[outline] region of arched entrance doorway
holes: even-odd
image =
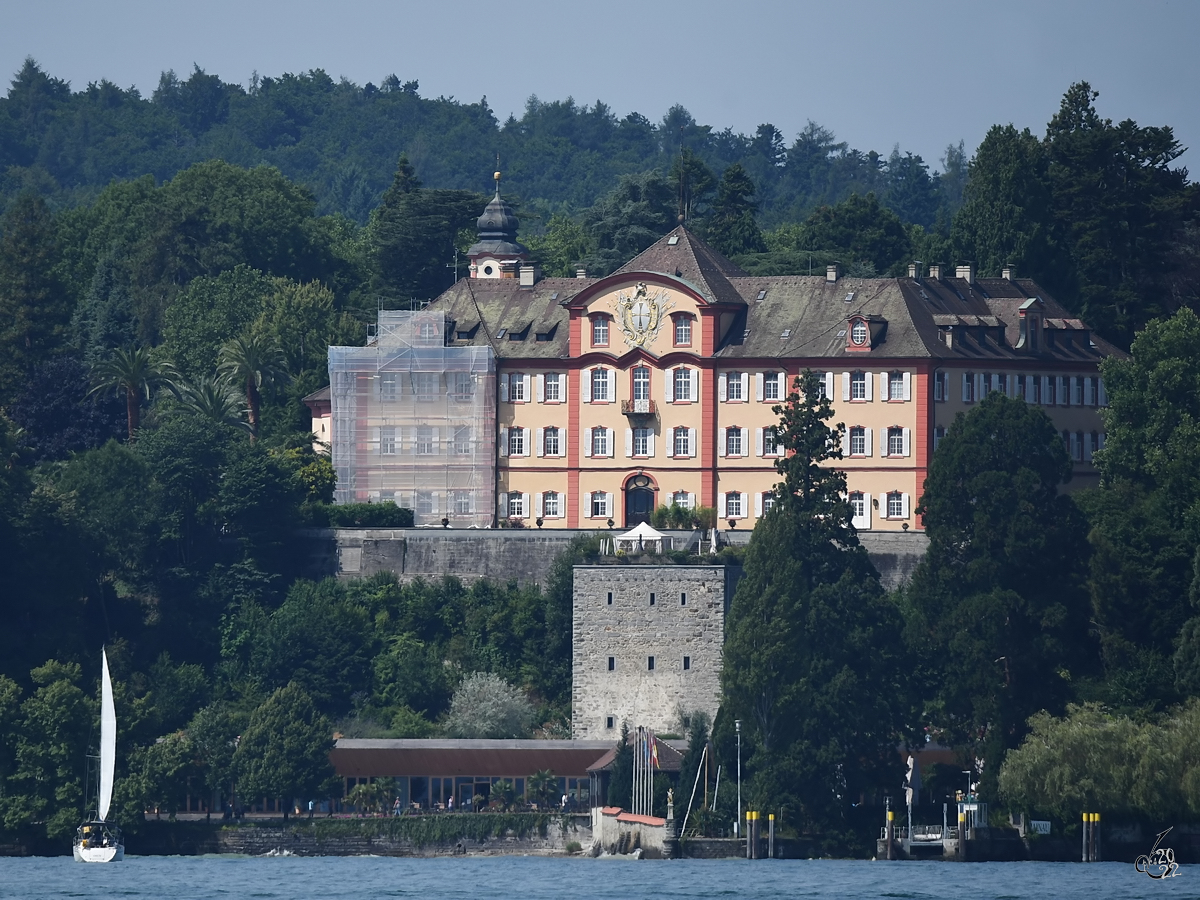
[[[653,479],[646,475],[639,473],[629,478],[625,485],[625,515],[624,524],[625,528],[632,528],[641,523],[648,523],[656,504],[655,497],[656,490]]]

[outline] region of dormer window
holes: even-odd
[[[856,346],[862,346],[866,344],[868,337],[868,329],[865,321],[861,319],[856,319],[851,323],[850,334],[851,343]]]

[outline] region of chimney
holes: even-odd
[[[541,275],[539,267],[535,264],[530,262],[526,262],[521,265],[519,273],[520,287],[532,287],[540,279]]]
[[[829,283],[833,283],[837,282],[841,274],[839,265],[835,263],[827,266],[826,277],[826,281]]]
[[[576,269],[575,277],[578,279],[587,279],[587,272],[586,268],[581,267]]]
[[[930,265],[929,270],[929,278],[933,280],[941,280],[941,265]]]
[[[956,267],[956,277],[965,280],[969,285],[974,283],[975,272],[973,264],[961,265]]]
[[[517,277],[518,271],[520,264],[520,260],[509,260],[500,262],[501,274],[501,278],[513,278]]]
[[[1016,276],[1015,266],[1011,263],[1004,266],[1002,270],[1002,278],[1010,282],[1015,280]]]
[[[918,275],[918,265],[915,263],[910,263],[908,266],[908,277],[913,280],[917,279]]]

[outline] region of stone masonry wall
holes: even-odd
[[[573,737],[577,739],[618,737],[623,720],[632,727],[643,725],[660,732],[681,732],[680,714],[700,709],[712,717],[717,713],[725,614],[734,581],[724,566],[597,566],[575,566],[573,606]],[[649,669],[649,657],[654,658],[654,669]],[[684,670],[685,656],[690,665]]]

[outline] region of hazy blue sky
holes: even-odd
[[[964,139],[970,151],[993,123],[1012,123],[1041,134],[1070,82],[1087,79],[1099,91],[1098,110],[1111,119],[1173,126],[1195,170],[1200,156],[1200,4],[1194,0],[1055,2],[888,2],[822,3],[695,0],[602,0],[586,3],[509,0],[426,2],[229,2],[0,0],[0,76],[9,77],[31,55],[51,74],[70,81],[75,90],[102,78],[150,93],[165,68],[186,76],[194,63],[224,79],[245,84],[255,70],[264,76],[318,68],[361,84],[394,72],[403,80],[419,79],[422,96],[484,97],[501,120],[522,110],[527,97],[607,102],[619,116],[636,110],[656,122],[673,103],[683,104],[702,123],[749,133],[762,121],[776,124],[789,143],[810,118],[859,149],[888,153],[895,142],[936,166],[948,143]]]

